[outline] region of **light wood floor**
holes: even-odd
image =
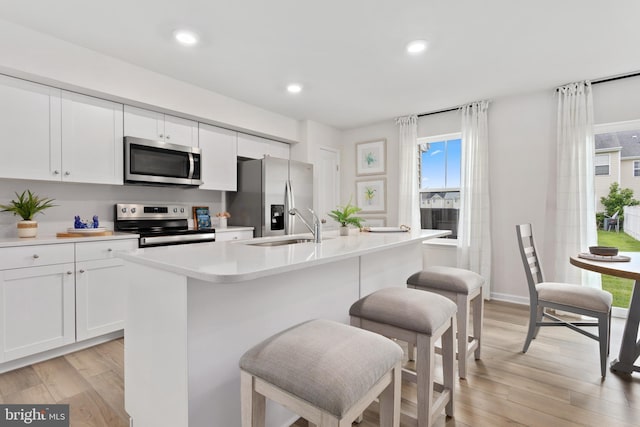
[[[604,382],[600,379],[597,343],[565,328],[544,328],[533,342],[527,354],[522,354],[521,349],[526,332],[527,312],[524,307],[489,301],[485,309],[483,360],[471,363],[467,380],[458,380],[455,392],[455,418],[446,419],[442,414],[434,426],[462,427],[537,426],[551,427],[574,426],[640,426],[640,374],[621,376],[609,372]],[[70,403],[71,425],[75,427],[128,427],[128,419],[123,403],[123,340],[120,339],[69,355],[0,375],[0,403]],[[616,357],[624,323],[621,319],[613,319],[611,357]],[[403,388],[403,409],[415,415],[415,388],[406,384]],[[378,426],[375,403],[366,413],[361,427]],[[306,421],[299,420],[294,427],[306,427]],[[413,425],[403,419],[402,426]]]

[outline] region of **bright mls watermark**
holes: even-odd
[[[9,405],[0,405],[0,427],[14,427],[19,426],[42,427],[69,427],[69,404],[36,405],[26,404],[11,404]]]

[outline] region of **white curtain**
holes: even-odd
[[[580,284],[591,287],[601,287],[600,274],[591,272],[571,266],[568,258],[586,250],[588,246],[597,244],[597,230],[595,214],[594,163],[593,109],[591,83],[586,80],[558,88],[557,135],[557,174],[555,246],[555,277],[546,279],[561,282]]]
[[[414,230],[421,229],[419,204],[418,167],[419,159],[417,141],[417,115],[409,115],[411,116],[401,117],[396,119],[396,123],[399,127],[399,180],[398,221],[399,225],[408,225]]]
[[[481,275],[485,280],[483,294],[485,299],[490,298],[491,268],[491,262],[492,254],[491,243],[488,144],[488,126],[487,121],[488,101],[480,101],[461,107],[462,115],[462,143],[460,213],[458,224],[457,251],[457,266],[473,271]]]

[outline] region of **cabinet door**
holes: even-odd
[[[75,305],[73,263],[47,266],[7,270],[0,271],[0,344],[1,348],[0,361],[5,362],[75,342]]]
[[[204,184],[200,186],[200,189],[233,191],[237,191],[237,132],[200,123],[199,132],[199,145],[202,152],[202,177]]]
[[[216,229],[216,241],[223,241],[242,240],[253,239],[253,231],[249,230],[237,231],[229,231],[221,232]]]
[[[21,80],[0,75],[0,128],[2,132],[2,141],[0,145],[0,177],[7,178],[45,180],[60,180],[61,162],[60,135],[60,90],[53,88]]]
[[[81,262],[76,263],[76,334],[79,341],[116,331],[124,328],[124,319],[126,295],[126,279],[125,268],[123,260],[116,258]]]
[[[267,155],[273,157],[285,159],[290,159],[289,144],[279,142],[256,136],[240,133],[238,133],[238,147],[237,156],[254,159],[262,159]]]
[[[125,105],[124,108],[124,135],[159,141],[164,140],[164,114],[148,110]]]
[[[92,183],[115,184],[123,184],[123,105],[96,98],[65,91],[62,94],[62,181]]]
[[[165,142],[187,146],[198,147],[198,122],[169,115],[164,115],[164,134]]]

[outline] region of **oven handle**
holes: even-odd
[[[189,170],[188,179],[193,179],[194,169],[195,167],[194,162],[194,158],[193,153],[188,153],[189,157]]]
[[[174,244],[180,242],[184,243],[211,242],[215,241],[215,233],[197,233],[199,234],[179,235],[156,236],[150,237],[141,237],[139,240],[139,247],[151,245]]]

